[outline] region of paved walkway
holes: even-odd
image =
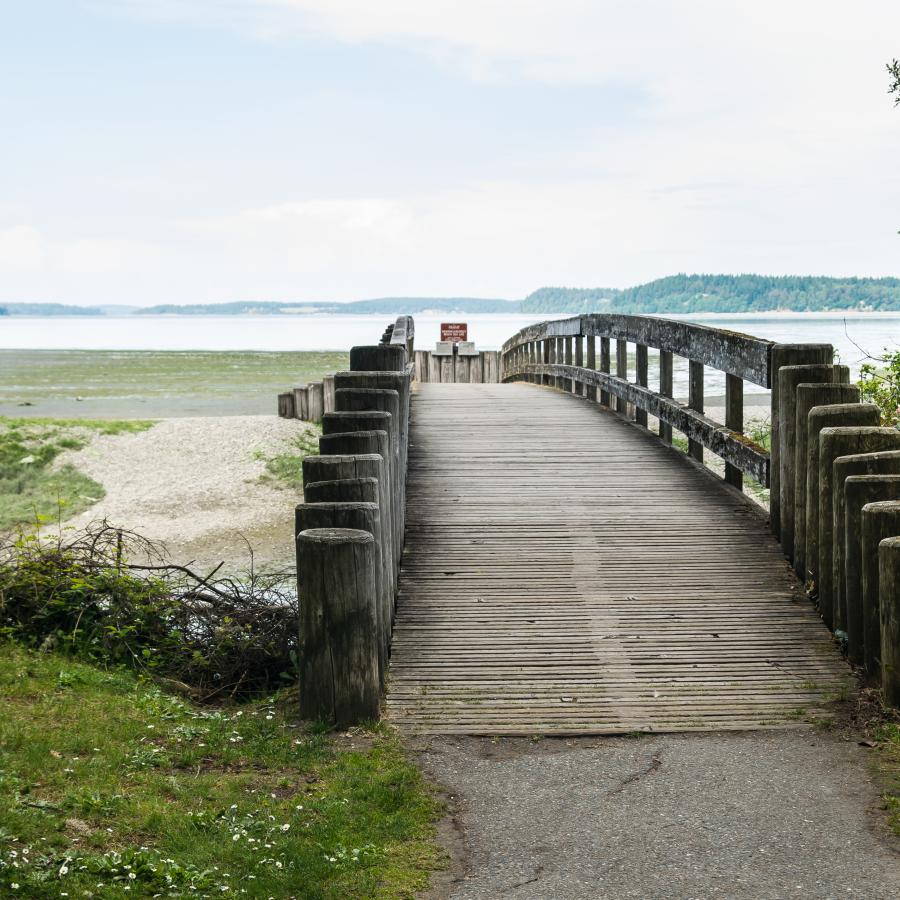
[[[411,740],[426,771],[448,788],[456,814],[458,863],[435,889],[432,896],[464,900],[511,898],[515,900],[624,900],[683,900],[715,898],[758,900],[849,898],[892,900],[900,896],[900,863],[896,839],[887,832],[877,793],[867,774],[867,750],[809,727],[749,733],[655,735],[547,740],[427,737]]]

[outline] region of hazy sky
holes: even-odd
[[[899,275],[900,262],[900,111],[887,95],[886,61],[900,55],[900,1],[756,0],[752,3],[681,0],[34,0],[6,0],[0,8],[0,301],[136,303],[332,299],[421,294],[520,297],[540,285],[624,286],[679,271]]]

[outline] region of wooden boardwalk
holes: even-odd
[[[546,388],[523,384],[418,385],[412,405],[406,534],[387,703],[390,721],[413,733],[566,734],[759,728],[795,722],[814,712],[826,696],[850,677],[829,633],[804,596],[763,519],[748,502],[646,432],[593,403]]]

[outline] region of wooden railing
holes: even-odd
[[[387,671],[405,526],[407,460],[414,326],[412,318],[404,315],[385,331],[380,345],[355,346],[350,351],[350,370],[333,374],[333,408],[321,413],[320,455],[303,459],[304,501],[295,510],[298,588],[301,614],[300,705],[303,716],[347,725],[378,717]]]
[[[632,409],[635,422],[646,427],[650,415],[659,420],[658,437],[671,444],[673,428],[686,435],[690,456],[702,461],[704,447],[725,460],[725,481],[741,490],[744,472],[766,487],[770,486],[770,452],[744,435],[743,381],[749,381],[762,387],[771,388],[772,342],[744,334],[648,316],[594,314],[537,324],[521,330],[503,345],[503,380],[527,380],[558,387],[598,400],[624,414]],[[719,423],[704,414],[704,365],[725,373],[725,423]],[[673,356],[685,357],[689,362],[689,384],[687,404],[673,398]],[[649,387],[649,348],[659,351],[659,387]],[[628,380],[628,344],[635,346],[635,378]],[[614,373],[610,342],[615,341]],[[596,343],[599,337],[599,358]]]
[[[882,426],[877,406],[860,402],[859,389],[849,383],[848,367],[834,363],[831,344],[781,344],[734,332],[652,317],[602,314],[541,323],[521,330],[503,346],[503,380],[524,380],[564,390],[613,407],[646,428],[649,416],[657,417],[659,439],[671,444],[673,427],[687,435],[689,454],[702,462],[704,447],[725,460],[725,480],[739,490],[745,473],[770,489],[770,524],[785,553],[817,605],[825,623],[839,636],[862,675],[881,685],[886,703],[900,705],[900,429]],[[770,452],[744,435],[743,396],[744,380],[771,390],[771,448]],[[704,414],[704,366],[725,373],[725,423],[717,423]],[[673,356],[688,359],[688,403],[673,400]],[[655,390],[648,385],[648,349],[659,350],[659,385]],[[629,343],[635,346],[635,376],[628,379]],[[612,370],[611,341],[615,341],[615,374]]]

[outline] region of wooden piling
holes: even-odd
[[[900,708],[900,535],[883,539],[878,545],[879,563],[879,601],[881,621],[881,651],[882,689],[884,704],[896,708]]]
[[[795,500],[797,389],[800,384],[827,383],[849,383],[849,367],[828,364],[782,366],[777,372],[779,396],[777,414],[779,425],[779,454],[780,466],[779,481],[780,535],[783,552],[792,560],[794,556],[794,518]]]
[[[600,372],[607,374],[611,374],[611,362],[610,337],[600,337]],[[610,407],[611,403],[611,397],[609,392],[601,389],[600,394],[600,402],[602,406]]]
[[[294,397],[293,392],[287,392],[278,394],[278,403],[277,408],[278,416],[284,418],[296,418],[295,412]]]
[[[673,393],[673,353],[670,351],[660,350],[660,357],[659,384],[659,393],[665,397],[672,397]],[[672,444],[672,426],[660,420],[659,422],[658,431],[661,440],[668,444]]]
[[[780,539],[781,516],[780,495],[780,477],[781,471],[780,448],[780,422],[779,418],[780,396],[778,373],[781,367],[808,364],[829,364],[833,362],[833,347],[828,344],[773,344],[769,350],[768,368],[769,372],[768,383],[771,389],[771,438],[770,461],[770,526],[775,534]]]
[[[302,385],[293,389],[295,401],[295,408],[296,418],[306,421],[310,421],[309,416],[309,385]]]
[[[848,455],[836,458],[832,466],[832,485],[833,499],[832,506],[833,528],[832,555],[832,589],[834,606],[842,610],[842,621],[848,622],[848,605],[846,587],[846,480],[853,476],[890,475],[900,475],[900,449],[897,450]]]
[[[387,672],[393,615],[392,586],[389,567],[383,564],[387,550],[382,539],[380,510],[377,502],[343,501],[324,501],[314,503],[306,502],[297,506],[295,510],[295,535],[307,530],[326,528],[357,529],[371,533],[374,539],[374,576],[376,584],[376,616],[378,633],[379,683],[383,687]]]
[[[362,345],[352,347],[350,353],[350,371],[405,371],[408,361],[408,355],[405,345],[385,344],[377,345]]]
[[[806,581],[806,549],[807,533],[806,512],[809,482],[808,462],[809,456],[809,413],[812,408],[834,404],[858,402],[859,392],[857,387],[838,383],[802,383],[797,386],[795,394],[795,409],[794,505],[793,526],[794,534],[792,563],[795,571],[802,581]],[[817,482],[817,474],[813,477]]]
[[[307,400],[308,404],[307,415],[308,421],[318,423],[324,414],[324,386],[322,382],[311,382],[307,388]]]
[[[323,413],[334,412],[334,399],[335,383],[333,375],[325,375],[323,378]]]
[[[330,529],[304,530],[297,535],[297,556],[300,604],[300,711],[303,718],[333,722],[341,728],[379,717],[381,693],[379,670],[374,538],[368,530]]]
[[[843,491],[845,498],[844,506],[845,526],[843,530],[845,545],[843,556],[844,566],[844,627],[848,641],[848,657],[854,664],[863,665],[865,660],[864,643],[865,639],[863,605],[862,576],[863,567],[862,544],[862,511],[866,504],[883,501],[900,500],[900,476],[871,475],[849,476],[845,481]]]
[[[586,339],[586,368],[592,370],[596,370],[596,336],[588,336]],[[595,385],[588,385],[586,388],[586,395],[588,400],[596,403],[597,397],[597,389]]]
[[[883,540],[900,535],[900,501],[870,503],[863,507],[861,538],[862,582],[862,607],[866,674],[873,679],[881,679],[881,654],[882,648],[879,574],[880,575],[879,545]]]
[[[830,588],[832,533],[832,467],[835,457],[854,453],[890,449],[877,443],[877,437],[870,431],[880,420],[879,409],[872,404],[836,404],[827,406],[814,407],[809,413],[807,428],[807,487],[806,520],[806,581],[811,581],[817,590],[824,585],[824,593],[820,601],[820,611],[829,627],[833,627],[833,618]],[[820,541],[824,533],[827,539],[824,549],[824,557],[820,552]],[[821,570],[824,559],[828,572],[823,576]]]
[[[628,377],[628,344],[626,340],[616,339],[616,377],[627,381]],[[627,415],[628,409],[627,400],[623,397],[617,397],[615,405],[617,412],[622,415]]]

